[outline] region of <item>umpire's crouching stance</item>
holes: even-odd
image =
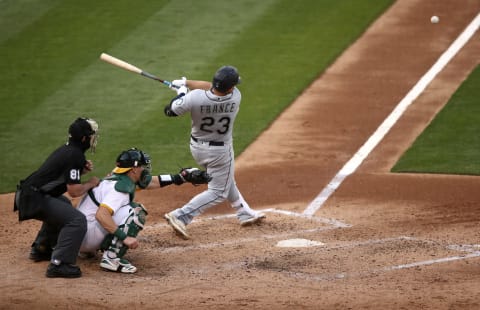
[[[81,269],[75,265],[81,243],[87,230],[87,224],[85,216],[73,207],[69,199],[62,195],[66,192],[72,197],[78,197],[84,194],[90,189],[98,185],[100,179],[93,177],[83,184],[81,182],[81,175],[92,170],[93,166],[91,161],[87,161],[84,152],[90,148],[94,151],[97,139],[98,125],[94,120],[87,118],[78,118],[69,127],[69,141],[55,150],[39,168],[18,185],[14,203],[14,211],[18,210],[19,220],[37,219],[43,222],[40,230],[31,248],[30,259],[36,262],[43,261],[51,261],[46,272],[46,277],[56,277],[75,278],[81,276]]]

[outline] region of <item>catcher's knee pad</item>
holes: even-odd
[[[148,213],[143,205],[138,203],[132,202],[131,203],[132,208],[129,215],[124,225],[134,226],[135,228],[132,227],[132,232],[133,234],[133,230],[137,230],[135,235],[129,235],[127,231],[127,236],[135,236],[137,235],[139,231],[143,229],[146,222],[146,216]]]
[[[132,207],[130,211],[128,216],[123,224],[119,225],[119,229],[125,232],[127,236],[133,237],[137,237],[138,233],[143,229],[146,221],[147,212],[143,205],[131,202]],[[104,239],[101,245],[101,249],[116,253],[116,257],[123,257],[128,249],[128,247],[124,245],[122,241],[112,234],[108,234]]]

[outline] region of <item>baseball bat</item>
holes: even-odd
[[[156,76],[145,71],[129,63],[117,58],[105,53],[100,54],[100,59],[115,66],[116,66],[128,71],[139,74],[145,77],[155,80],[164,84],[170,87],[171,86],[171,82],[161,79]],[[177,86],[172,86],[175,87]]]

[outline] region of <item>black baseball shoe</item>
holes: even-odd
[[[29,256],[29,259],[34,261],[35,262],[46,261],[50,261],[51,259],[52,251],[42,251],[33,246],[31,249]]]
[[[81,277],[82,273],[79,267],[71,264],[61,263],[60,265],[56,265],[52,263],[50,263],[48,267],[46,272],[46,276],[50,278],[54,278],[58,277],[65,278],[76,278]]]

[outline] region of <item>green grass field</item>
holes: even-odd
[[[239,68],[242,78],[243,105],[237,121],[234,137],[237,156],[266,127],[366,29],[393,1],[345,0],[306,0],[302,1],[268,0],[263,1],[243,0],[233,2],[217,0],[201,1],[133,1],[13,0],[0,0],[0,84],[0,143],[5,162],[0,179],[0,193],[13,191],[16,183],[37,168],[51,151],[66,141],[68,125],[78,116],[92,117],[100,123],[101,135],[97,153],[88,155],[96,164],[95,175],[104,175],[112,169],[115,158],[121,150],[135,146],[147,151],[153,158],[154,173],[175,172],[179,166],[195,165],[188,150],[189,118],[170,119],[163,116],[163,108],[175,94],[163,85],[101,62],[98,57],[103,51],[126,60],[169,81],[184,76],[193,79],[209,79],[220,65],[231,64]],[[480,174],[480,165],[478,159],[479,146],[476,99],[479,95],[480,69],[476,69],[436,118],[391,171],[398,172],[422,172],[468,174]]]
[[[475,175],[480,174],[480,124],[478,120],[480,113],[480,107],[478,103],[480,96],[480,65],[470,75],[450,99],[448,103],[406,152],[391,171],[398,172],[412,172],[458,174]]]
[[[2,0],[0,4],[0,85],[0,143],[5,162],[0,180],[0,192],[13,192],[16,183],[37,168],[51,151],[66,141],[68,125],[78,116],[92,117],[99,122],[101,135],[96,154],[86,154],[96,165],[95,175],[104,175],[112,169],[116,157],[122,149],[137,146],[152,155],[154,173],[175,172],[180,165],[195,165],[188,148],[189,118],[169,119],[163,115],[163,108],[175,94],[163,85],[109,65],[99,60],[99,55],[104,52],[117,56],[167,80],[173,80],[182,77],[210,80],[215,70],[223,64],[235,65],[241,73],[243,102],[234,135],[237,156],[347,47],[391,4],[393,0],[322,0],[288,1],[284,0],[194,1],[142,1]]]

